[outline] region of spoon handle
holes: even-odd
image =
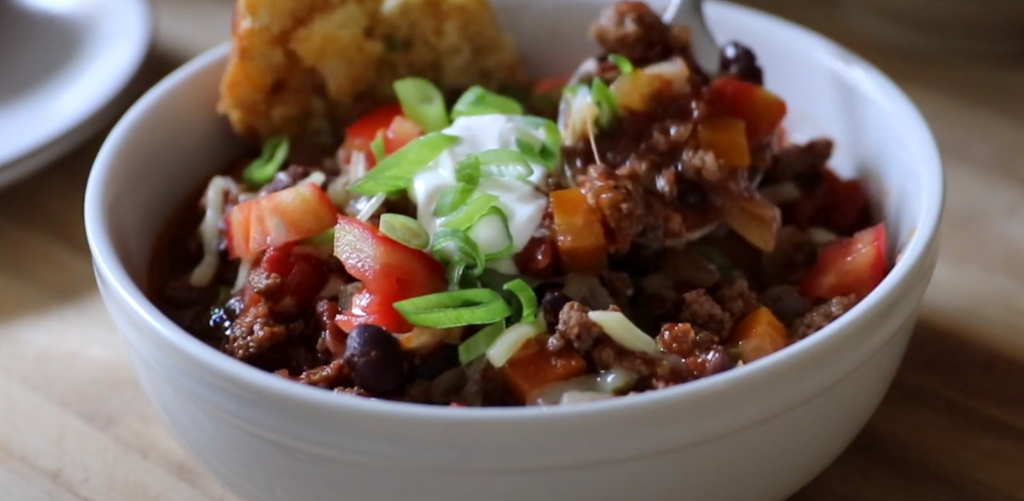
[[[675,25],[679,24],[689,26],[691,34],[691,49],[697,63],[706,74],[713,77],[719,72],[720,50],[708,28],[705,21],[703,0],[672,0],[662,17],[663,21],[670,25]]]

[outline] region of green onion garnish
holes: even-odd
[[[468,339],[461,343],[458,347],[459,360],[462,365],[466,365],[484,355],[487,349],[505,330],[505,321],[499,321],[485,327]]]
[[[480,172],[486,177],[509,178],[524,180],[529,178],[533,173],[533,168],[530,164],[528,159],[524,154],[519,151],[508,149],[492,149],[480,153],[476,155],[479,161]]]
[[[450,228],[441,228],[434,236],[431,246],[431,252],[439,261],[446,263],[465,262],[467,267],[471,265],[471,270],[474,276],[479,276],[485,268],[485,257],[476,242],[468,236],[466,232]]]
[[[470,88],[460,97],[453,107],[451,114],[453,120],[463,116],[495,114],[516,115],[523,115],[523,106],[514,99],[490,91],[478,85]]]
[[[290,147],[288,138],[284,136],[279,136],[267,140],[262,147],[261,155],[244,170],[242,176],[245,182],[254,186],[262,186],[272,181],[274,177],[284,166],[289,154]]]
[[[449,124],[444,98],[440,90],[432,82],[421,78],[411,77],[395,81],[393,87],[404,114],[427,132],[434,132],[446,128]]]
[[[447,217],[456,211],[466,203],[473,195],[476,186],[463,183],[457,183],[456,185],[446,188],[440,196],[432,212],[433,216],[437,218]]]
[[[602,127],[609,127],[617,115],[618,109],[616,100],[609,87],[599,78],[593,78],[591,85],[591,97],[599,111],[598,123]]]
[[[410,217],[404,215],[393,213],[385,213],[380,216],[379,224],[379,228],[382,233],[392,239],[406,246],[419,250],[424,250],[430,245],[430,236],[420,223],[416,220]]]
[[[373,155],[377,163],[381,162],[387,156],[386,152],[385,141],[385,137],[383,133],[378,133],[374,140],[370,144],[370,148]]]
[[[348,188],[363,195],[371,196],[381,193],[388,193],[406,188],[413,177],[421,170],[432,162],[446,150],[460,141],[459,137],[447,135],[437,132],[433,132],[416,139],[387,157],[371,170],[360,180]]]
[[[629,59],[622,55],[613,53],[608,56],[608,59],[614,63],[622,74],[628,74],[633,72],[635,68]]]
[[[458,162],[456,166],[455,173],[457,182],[466,184],[475,188],[478,185],[481,174],[481,160],[475,155],[471,155]]]
[[[468,229],[482,217],[488,209],[495,205],[499,199],[499,196],[489,193],[479,193],[471,199],[449,219],[443,223],[443,227],[464,231]]]
[[[521,279],[516,279],[505,284],[504,289],[513,292],[519,300],[522,306],[521,322],[533,322],[536,317],[538,306],[538,300],[536,295],[531,287],[526,282]]]
[[[326,247],[333,246],[335,241],[335,228],[332,227],[318,234],[301,241],[306,245],[313,247]]]
[[[480,286],[479,280],[471,273],[466,273],[467,263],[461,260],[457,260],[448,264],[446,268],[446,280],[449,285],[449,290],[457,290],[467,288],[475,288]]]
[[[529,126],[535,128],[543,133],[544,139],[537,138],[532,132],[524,132],[517,140],[517,146],[532,162],[545,166],[549,171],[557,169],[560,160],[562,139],[561,132],[555,122],[545,118],[533,116],[528,116],[523,119]]]
[[[415,325],[436,328],[445,328],[493,323],[503,320],[511,314],[511,309],[499,293],[490,289],[481,288],[436,293],[396,302],[394,306],[406,320]]]
[[[492,206],[485,211],[467,232],[474,241],[481,242],[486,242],[490,245],[497,241],[499,246],[496,251],[488,252],[482,248],[481,249],[484,253],[484,260],[490,261],[510,256],[515,252],[513,239],[506,214],[501,209],[496,206]],[[497,218],[497,223],[501,228],[503,241],[499,241],[495,236],[492,228],[488,227],[492,222],[490,218]]]

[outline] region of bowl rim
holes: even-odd
[[[133,125],[179,85],[227,59],[231,42],[227,41],[199,55],[172,72],[140,98],[121,119],[106,139],[97,157],[88,181],[85,200],[86,232],[98,280],[105,278],[117,301],[124,303],[147,323],[146,335],[157,335],[167,344],[217,377],[223,377],[264,398],[324,409],[335,412],[403,419],[431,419],[449,422],[500,423],[577,418],[601,414],[633,414],[719,393],[731,386],[741,386],[811,355],[815,348],[852,329],[859,320],[881,313],[886,304],[896,299],[912,275],[922,267],[938,238],[945,192],[945,182],[941,159],[933,134],[921,113],[910,98],[888,76],[857,54],[815,31],[756,9],[718,1],[715,10],[731,11],[728,15],[756,16],[779,31],[796,33],[831,51],[835,63],[855,67],[860,73],[857,80],[870,80],[916,130],[921,155],[928,160],[922,167],[928,180],[920,196],[921,212],[915,228],[883,282],[853,309],[813,336],[740,370],[733,370],[673,387],[578,405],[545,407],[529,406],[486,408],[457,408],[365,398],[351,398],[293,382],[251,366],[213,349],[174,323],[153,304],[130,276],[114,247],[111,230],[106,219],[107,186]],[[878,338],[867,353],[875,353],[894,333]]]

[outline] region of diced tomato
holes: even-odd
[[[535,340],[530,340],[510,359],[502,369],[502,373],[510,390],[521,402],[525,403],[529,396],[537,390],[551,383],[565,380],[585,374],[587,370],[587,363],[580,354],[573,349],[564,349],[554,353],[539,348]]]
[[[385,151],[389,155],[397,151],[413,140],[423,135],[424,131],[414,122],[402,116],[395,116],[385,133]]]
[[[701,147],[710,151],[729,168],[743,169],[749,167],[751,163],[751,158],[744,121],[736,118],[722,117],[716,117],[705,120],[698,125],[698,135]]]
[[[830,298],[852,294],[861,299],[868,295],[884,278],[889,268],[887,253],[887,236],[884,222],[875,226],[862,230],[851,237],[837,240],[830,243],[820,251],[818,260],[814,268],[805,276],[800,285],[800,290],[803,295],[810,298]]]
[[[380,134],[384,134],[393,122],[395,118],[403,115],[401,107],[398,103],[392,103],[377,108],[363,116],[346,129],[343,147],[347,158],[350,153],[357,151],[362,152],[366,157],[369,168],[377,163],[371,151],[371,144]]]
[[[787,112],[786,103],[780,98],[761,86],[729,77],[722,77],[713,82],[709,91],[709,99],[712,108],[730,116],[742,119],[746,124],[746,132],[748,139],[752,142],[758,142],[770,136],[781,123]]]
[[[607,245],[604,234],[604,229],[597,211],[591,206],[580,188],[570,188],[550,192],[550,202],[557,245],[562,269],[568,272],[597,272],[607,267]]]
[[[773,353],[785,347],[789,342],[786,329],[780,321],[765,307],[760,307],[742,319],[734,328],[732,334],[732,339],[739,342],[742,362],[748,363]]]
[[[335,224],[337,211],[334,205],[323,190],[315,184],[303,182],[297,185],[236,205],[227,216],[226,234],[230,256],[233,258],[254,256],[263,250],[293,242],[316,235],[330,228]]]
[[[358,325],[371,323],[385,328],[394,333],[411,332],[412,326],[393,307],[394,302],[446,290],[445,271],[441,264],[425,252],[408,247],[386,236],[373,226],[354,218],[338,215],[336,228],[335,253],[349,274],[363,283],[364,289],[354,297],[352,307],[338,316],[338,325],[348,333]]]
[[[266,272],[278,275],[282,280],[281,288],[274,299],[276,304],[289,311],[295,311],[312,305],[316,297],[326,284],[328,273],[326,262],[315,255],[309,253],[297,251],[294,244],[270,248],[264,255],[260,263],[260,268]]]

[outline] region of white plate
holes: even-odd
[[[9,184],[46,164],[75,147],[108,122],[115,110],[113,104],[140,66],[148,49],[151,35],[151,19],[149,6],[145,0],[0,0],[0,143],[0,187]]]

